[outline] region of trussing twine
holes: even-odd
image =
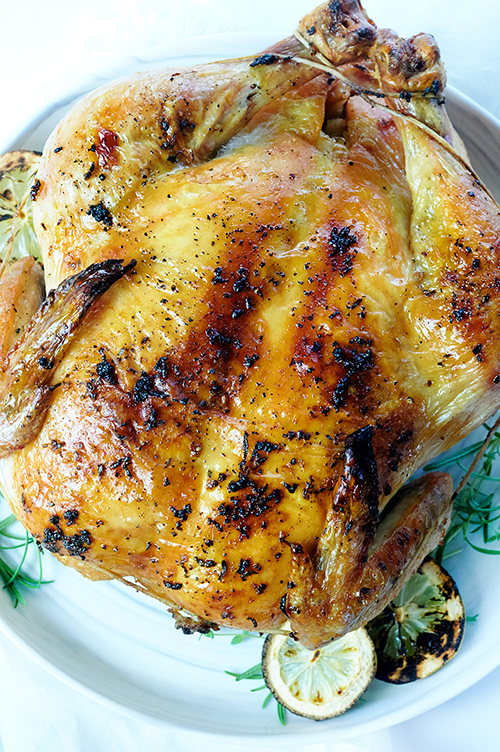
[[[388,98],[401,99],[401,92],[383,92],[379,90],[373,91],[365,88],[353,82],[336,68],[332,63],[297,31],[294,34],[298,41],[306,47],[310,53],[314,55],[320,62],[294,57],[293,60],[302,62],[307,65],[331,72],[334,76],[348,85],[361,95],[364,94],[373,96],[379,98]],[[413,98],[437,99],[437,96],[429,96],[425,91],[408,91],[408,94]]]
[[[330,61],[317,50],[313,49],[312,52],[319,61],[302,58],[298,56],[292,57],[293,61],[302,64],[324,71],[343,82],[347,85],[373,107],[377,107],[388,112],[394,117],[403,120],[409,120],[433,139],[444,149],[455,158],[482,188],[498,207],[496,200],[464,157],[459,154],[448,141],[412,114],[394,110],[386,105],[381,104],[377,99],[384,98],[401,100],[400,92],[393,92],[371,91],[353,82],[336,68]],[[436,97],[430,97],[422,91],[409,92],[412,97],[429,100],[436,99]],[[297,31],[293,35],[311,52],[312,45]]]

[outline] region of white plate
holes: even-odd
[[[286,727],[280,726],[272,702],[264,711],[260,707],[266,692],[250,693],[253,682],[236,683],[224,670],[241,671],[259,662],[262,640],[255,637],[231,647],[231,635],[213,638],[186,636],[175,630],[170,616],[157,602],[116,583],[91,583],[47,554],[44,558],[44,576],[55,581],[27,594],[27,605],[14,610],[7,592],[0,589],[0,628],[26,652],[57,677],[90,696],[122,712],[160,726],[172,726],[193,734],[212,734],[225,741],[252,741],[280,746],[324,741],[361,735],[407,720],[448,700],[479,680],[500,662],[500,600],[499,595],[500,557],[480,555],[469,548],[446,564],[458,584],[469,614],[479,614],[477,621],[468,624],[462,648],[456,658],[442,670],[423,681],[404,686],[392,686],[374,680],[362,702],[341,717],[320,724],[289,715]],[[194,64],[257,52],[277,39],[266,34],[231,34],[186,41],[166,49],[156,49],[119,63],[114,69],[70,92],[33,119],[14,142],[3,145],[4,149],[21,148],[41,149],[48,134],[70,105],[89,89],[118,76],[153,67]],[[500,124],[485,111],[454,90],[447,92],[449,114],[465,141],[477,172],[495,196],[500,200]]]

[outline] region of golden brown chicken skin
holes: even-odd
[[[311,648],[366,622],[381,610],[439,542],[450,518],[451,479],[437,472],[399,492],[417,468],[470,432],[498,407],[499,353],[500,220],[497,206],[456,151],[457,140],[437,99],[445,80],[433,44],[413,42],[413,58],[425,61],[410,72],[407,57],[387,69],[388,49],[400,49],[394,39],[378,31],[355,2],[322,5],[313,18],[327,39],[317,45],[347,75],[357,66],[355,89],[293,58],[317,59],[314,51],[291,39],[258,57],[195,68],[143,74],[98,91],[79,104],[55,130],[44,151],[35,206],[35,219],[49,287],[108,259],[135,261],[93,304],[63,354],[52,363],[50,404],[41,431],[2,462],[3,485],[18,517],[48,550],[89,577],[122,579],[166,603],[185,627],[205,628],[211,624],[267,632],[290,628]],[[388,96],[402,80],[420,101]],[[359,88],[361,81],[389,94],[370,100]],[[341,25],[340,10],[352,25]]]

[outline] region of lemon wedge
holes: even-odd
[[[279,703],[295,714],[316,720],[322,720],[338,716],[350,708],[366,689],[374,676],[376,668],[376,656],[373,644],[365,629],[360,628],[316,650],[309,650],[290,637],[283,635],[269,635],[264,642],[262,657],[262,671],[265,682]]]
[[[40,250],[33,226],[32,213],[32,204],[39,186],[36,181],[36,173],[39,165],[41,154],[25,150],[16,150],[0,156],[0,260],[5,261],[13,261],[19,258],[31,255],[40,261]]]

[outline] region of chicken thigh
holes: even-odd
[[[267,632],[291,631],[311,649],[365,623],[385,607],[442,537],[450,516],[452,484],[448,475],[436,472],[406,483],[424,463],[468,434],[500,406],[500,219],[498,207],[473,172],[443,107],[444,72],[434,40],[424,34],[405,41],[374,25],[355,0],[339,0],[321,6],[301,22],[298,34],[255,57],[195,67],[139,74],[104,87],[78,103],[49,137],[33,191],[35,226],[43,254],[45,282],[53,291],[5,357],[0,419],[1,483],[17,516],[46,549],[90,578],[116,578],[164,602],[185,630],[223,626]]]

